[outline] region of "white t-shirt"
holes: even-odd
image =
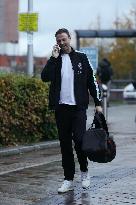
[[[63,54],[62,56],[62,60],[61,77],[61,86],[60,97],[59,104],[63,104],[76,105],[74,93],[74,70],[72,68],[72,64],[70,58],[68,54]]]

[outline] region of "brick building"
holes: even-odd
[[[27,62],[27,56],[14,56],[4,55],[0,55],[0,69],[1,71],[12,72],[10,71],[19,72],[26,72]],[[42,58],[44,57],[34,57],[34,68],[40,72],[45,64],[47,63],[47,59],[46,57]]]
[[[0,42],[10,42],[17,43],[18,41],[18,28],[17,30],[18,22],[18,7],[19,1],[17,0],[0,0]]]

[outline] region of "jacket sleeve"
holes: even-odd
[[[47,61],[47,63],[41,73],[41,77],[42,81],[46,82],[53,81],[54,81],[55,77],[55,71],[57,62],[56,58],[52,57]]]
[[[90,94],[93,98],[94,100],[95,106],[100,106],[101,104],[101,93],[97,82],[96,81],[95,75],[93,69],[93,68],[91,64],[86,55],[85,53],[84,58],[85,62],[87,71],[87,84]]]

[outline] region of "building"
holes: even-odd
[[[9,72],[13,71],[14,72],[21,72],[25,73],[26,72],[27,62],[27,56],[14,56],[4,55],[0,55],[0,71]],[[47,58],[45,57],[34,57],[34,70],[35,68],[34,72],[36,73],[40,73],[44,66],[47,62]]]
[[[0,0],[0,42],[6,42],[17,43],[18,41],[18,27],[17,29],[18,23],[18,8],[19,0]]]

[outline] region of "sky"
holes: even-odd
[[[55,43],[55,39],[54,35],[57,29],[64,27],[71,31],[73,46],[75,41],[75,35],[74,30],[79,29],[86,29],[90,28],[95,29],[97,28],[97,23],[98,15],[100,18],[100,25],[101,29],[113,29],[113,23],[117,17],[121,17],[126,14],[127,15],[132,7],[136,6],[136,0],[33,0],[33,12],[38,12],[39,16],[38,25],[38,32],[33,33],[33,50],[34,56],[42,56],[42,57],[50,55],[52,48]],[[27,54],[27,34],[24,32],[19,32],[19,43],[12,51],[16,52],[20,55]],[[28,0],[19,0],[19,13],[23,12],[27,12],[28,8]]]

